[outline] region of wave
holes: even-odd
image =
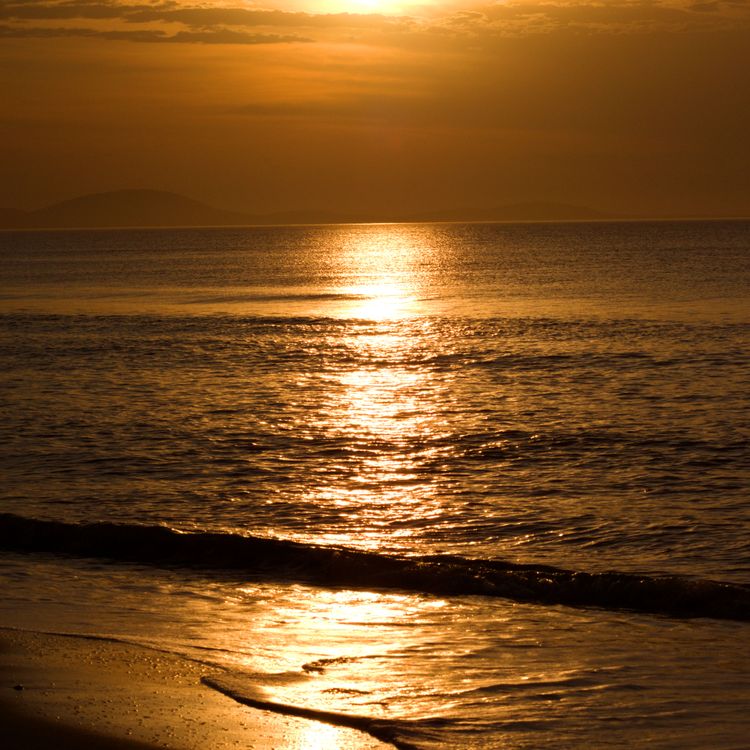
[[[211,677],[205,676],[200,679],[202,684],[217,691],[243,705],[285,715],[295,716],[334,725],[355,729],[366,733],[401,750],[419,750],[421,744],[415,744],[411,739],[434,739],[434,732],[451,721],[444,719],[405,720],[388,720],[359,715],[316,709],[269,700],[260,693],[256,694],[245,685],[234,685],[231,678]]]
[[[582,572],[541,565],[515,564],[500,560],[473,559],[450,555],[411,557],[382,554],[341,547],[311,545],[293,541],[216,532],[183,532],[165,527],[103,522],[80,524],[35,519],[0,512],[0,548],[15,552],[46,553],[98,558],[135,563],[179,566],[207,570],[239,570],[256,577],[304,582],[320,586],[365,589],[396,589],[441,596],[489,596],[529,603],[626,610],[679,617],[698,617],[750,621],[750,586],[672,576],[653,576],[615,572]]]

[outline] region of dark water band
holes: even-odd
[[[77,524],[35,519],[0,513],[0,549],[18,552],[49,553],[145,564],[166,564],[206,570],[234,570],[273,580],[295,580],[321,586],[366,589],[396,589],[443,596],[475,595],[505,598],[520,602],[608,608],[683,617],[703,617],[750,621],[750,586],[668,576],[657,577],[615,572],[590,573],[537,565],[520,565],[494,560],[469,559],[456,556],[401,557],[337,547],[311,545],[298,542],[215,532],[184,533],[162,526],[104,523]]]

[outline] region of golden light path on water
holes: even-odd
[[[348,445],[355,453],[358,464],[355,475],[351,476],[351,457],[347,458],[348,481],[311,483],[305,503],[336,508],[345,513],[356,531],[309,537],[306,541],[342,544],[379,550],[385,536],[404,538],[412,535],[407,519],[424,520],[441,513],[440,502],[431,484],[418,475],[418,460],[425,461],[426,449],[415,455],[414,444],[426,445],[441,429],[428,402],[445,393],[449,380],[436,381],[435,374],[417,364],[423,338],[404,324],[414,321],[420,310],[421,293],[419,271],[423,257],[432,249],[423,245],[413,227],[386,225],[360,233],[349,233],[337,260],[342,276],[359,280],[336,291],[351,299],[339,312],[344,318],[365,321],[370,325],[354,327],[346,342],[357,365],[331,375],[327,407],[315,416],[316,427],[332,439]],[[394,517],[405,522],[401,529],[393,530]]]

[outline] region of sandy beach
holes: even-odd
[[[220,669],[161,652],[115,641],[0,629],[0,714],[4,728],[3,746],[11,750],[18,748],[89,748],[93,750],[145,750],[149,748],[171,748],[175,750],[246,748],[267,749],[339,748],[343,750],[375,750],[390,747],[355,730],[244,707],[201,684],[200,677],[220,674]]]

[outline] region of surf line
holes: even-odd
[[[278,580],[294,580],[320,586],[375,590],[395,589],[441,596],[486,595],[535,604],[593,607],[681,617],[707,617],[750,622],[750,585],[687,579],[672,575],[649,576],[634,573],[573,571],[544,565],[511,563],[503,560],[485,560],[446,555],[411,558],[343,547],[314,545],[288,540],[213,532],[183,532],[164,526],[148,526],[102,522],[79,524],[27,518],[0,512],[0,549],[30,553],[47,553],[167,566],[181,565],[193,570],[241,570],[248,574]]]
[[[336,726],[346,727],[364,732],[379,740],[387,743],[395,747],[399,750],[419,750],[418,746],[400,739],[395,736],[394,726],[392,722],[361,716],[321,710],[286,704],[250,696],[233,689],[214,678],[209,676],[204,676],[200,679],[202,684],[217,691],[238,703],[246,706],[279,714],[312,720]]]

